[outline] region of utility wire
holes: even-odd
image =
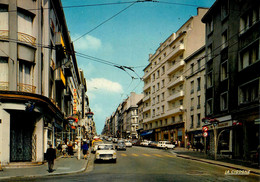
[[[111,17],[101,23],[87,32],[82,35],[74,40],[73,42],[75,42],[83,37],[88,34],[95,30],[104,24],[117,16],[132,6],[136,3],[138,2],[136,1],[134,2],[128,6],[117,13]]]

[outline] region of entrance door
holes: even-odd
[[[15,113],[11,114],[11,122],[10,149],[10,161],[13,162],[31,161],[32,159],[32,136],[34,125],[34,123],[32,117],[32,115],[30,119],[30,115],[21,113]]]

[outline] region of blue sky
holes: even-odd
[[[119,104],[133,91],[137,93],[142,93],[143,82],[138,78],[143,76],[143,70],[148,63],[148,57],[150,53],[154,53],[160,43],[173,33],[177,31],[190,17],[197,15],[197,7],[210,7],[216,0],[165,0],[157,2],[140,2],[135,4],[86,35],[86,33],[91,30],[116,14],[125,8],[131,5],[126,3],[102,6],[95,6],[75,7],[65,8],[71,6],[125,2],[133,2],[129,0],[62,0],[66,19],[69,31],[74,43],[75,51],[82,54],[94,57],[120,65],[132,67],[137,74],[129,70],[126,72],[113,66],[77,56],[78,67],[83,69],[87,83],[88,90],[87,92],[90,102],[90,107],[94,113],[94,120],[96,124],[97,132],[100,134],[103,128],[106,117],[109,117],[116,109]],[[182,5],[177,4],[189,4],[196,6]],[[77,40],[75,40],[84,34],[85,36]],[[163,2],[176,3],[176,4],[169,4]]]

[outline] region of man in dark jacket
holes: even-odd
[[[49,172],[53,172],[54,160],[55,158],[56,160],[56,150],[52,148],[52,147],[51,143],[50,146],[47,150],[46,154],[46,158],[48,162],[48,170]]]

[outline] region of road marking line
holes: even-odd
[[[161,155],[157,154],[153,154],[153,155],[159,157],[163,157]]]
[[[175,157],[168,154],[167,154],[164,156],[173,158]]]
[[[121,156],[127,156],[127,154],[121,154]]]
[[[136,156],[134,157],[140,156],[136,154],[132,154],[132,156]]]
[[[150,157],[150,155],[146,154],[142,154],[145,156]]]

